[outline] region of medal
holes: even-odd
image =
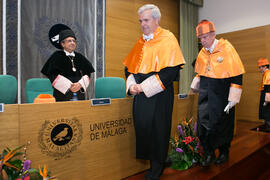
[[[219,63],[223,62],[223,58],[219,56],[217,59],[217,60]]]
[[[73,61],[74,57],[70,58],[69,56],[67,57],[71,60],[72,66],[72,71],[75,72],[76,72],[76,67],[75,69],[74,62]]]

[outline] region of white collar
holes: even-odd
[[[68,51],[64,50],[64,51],[66,55],[67,56],[71,56],[75,57],[75,55],[74,51],[70,53]]]
[[[215,39],[211,47],[209,48],[204,48],[211,53],[212,53],[214,49],[218,43],[218,41],[219,40]]]
[[[143,34],[143,39],[146,41],[148,41],[154,38],[153,32],[152,34],[148,35]]]

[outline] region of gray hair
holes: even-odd
[[[154,19],[158,19],[158,23],[159,21],[160,23],[161,15],[160,11],[158,7],[152,4],[146,4],[139,8],[138,13],[139,15],[143,12],[147,10],[151,10],[152,14],[152,16]]]

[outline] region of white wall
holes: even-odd
[[[199,21],[203,19],[207,19],[211,21],[215,24],[216,29],[216,33],[219,34],[229,32],[246,29],[270,24],[270,0],[204,0],[204,7],[199,8]]]

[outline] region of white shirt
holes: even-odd
[[[66,55],[67,56],[71,56],[75,57],[75,55],[74,51],[70,53],[65,50],[64,51]]]
[[[214,49],[218,43],[218,40],[216,38],[215,40],[210,48],[204,48],[211,53],[211,55]]]
[[[154,36],[153,33],[149,35],[144,35],[143,33],[143,38],[145,41],[149,41],[149,40],[153,39]]]

